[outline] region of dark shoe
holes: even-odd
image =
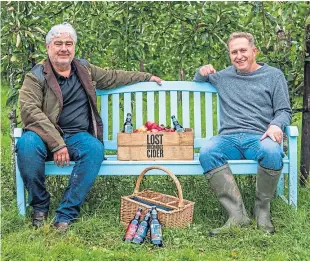
[[[47,212],[37,211],[33,211],[32,220],[32,225],[37,228],[42,227],[45,221],[47,220],[48,214]]]
[[[278,181],[281,174],[281,170],[277,171],[263,168],[264,167],[259,166],[257,175],[256,184],[256,197],[254,210],[254,214],[256,218],[257,223],[257,227],[267,233],[273,234],[275,233],[275,229],[271,221],[270,212],[270,203],[275,193],[277,186]]]
[[[69,228],[69,223],[67,222],[57,222],[59,223],[54,223],[54,226],[58,232],[66,232]]]
[[[225,224],[221,228],[212,229],[209,233],[210,236],[215,236],[219,234],[223,234],[227,232],[230,228],[238,226],[245,226],[249,225],[251,221],[248,216],[239,190],[228,164],[210,171],[205,175],[210,184],[212,189],[216,195],[218,200],[228,213],[229,218]]]

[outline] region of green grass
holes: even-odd
[[[136,177],[98,177],[96,182],[82,209],[81,218],[64,234],[57,233],[51,226],[57,205],[68,181],[68,177],[47,177],[47,187],[52,197],[50,217],[47,223],[43,228],[36,230],[31,227],[30,209],[25,219],[18,215],[16,207],[14,181],[10,165],[10,150],[9,125],[4,101],[7,96],[7,88],[2,88],[1,141],[2,160],[1,169],[1,222],[2,244],[1,260],[14,261],[54,261],[115,260],[157,260],[177,261],[188,260],[247,260],[277,261],[286,260],[310,260],[309,244],[310,240],[310,187],[299,188],[299,207],[297,212],[278,198],[272,202],[272,217],[278,233],[272,236],[268,235],[256,229],[254,220],[250,227],[234,229],[226,235],[215,237],[208,237],[208,230],[221,225],[225,222],[226,216],[225,212],[219,205],[203,176],[179,178],[183,188],[184,197],[195,202],[193,226],[183,229],[163,229],[164,249],[155,248],[148,242],[142,245],[127,244],[122,241],[125,230],[119,223],[120,199],[121,195],[130,195],[133,191]],[[169,194],[176,194],[176,190],[169,177],[147,177],[141,184],[142,188],[147,188]],[[255,181],[253,177],[236,177],[242,193],[247,210],[251,216],[254,201]],[[293,122],[300,127],[300,121],[297,117]]]

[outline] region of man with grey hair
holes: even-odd
[[[254,44],[254,38],[250,33],[237,32],[230,35],[228,42],[229,54],[232,65],[225,69],[217,72],[211,64],[200,67],[195,74],[194,80],[210,82],[217,88],[220,102],[220,124],[219,135],[212,137],[200,150],[200,161],[207,179],[221,204],[227,210],[229,217],[224,226],[211,230],[210,235],[215,235],[225,232],[231,227],[238,225],[244,226],[250,223],[242,198],[227,161],[245,159],[258,160],[258,169],[256,183],[256,196],[254,212],[258,227],[269,233],[274,233],[275,229],[270,219],[270,202],[274,194],[282,170],[284,153],[280,145],[282,140],[284,128],[291,123],[291,112],[287,85],[284,75],[280,70],[263,63],[256,63],[257,49]]]
[[[69,165],[70,160],[75,161],[69,184],[57,209],[54,225],[57,229],[65,231],[71,223],[78,218],[81,206],[95,181],[104,158],[103,131],[102,121],[98,112],[96,102],[96,88],[101,89],[113,88],[142,81],[154,81],[160,84],[161,79],[148,73],[116,70],[106,70],[91,64],[85,60],[74,58],[77,35],[73,27],[68,22],[52,27],[46,37],[47,59],[36,65],[26,76],[20,92],[20,109],[24,132],[16,147],[18,165],[29,196],[29,204],[33,209],[33,217],[32,222],[35,227],[40,227],[47,218],[50,202],[50,195],[46,189],[44,168],[46,160],[53,160],[59,166]]]

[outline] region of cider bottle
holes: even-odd
[[[130,222],[128,226],[124,237],[123,240],[129,242],[132,240],[135,234],[138,227],[140,217],[142,212],[142,208],[140,207],[139,207],[134,217]]]
[[[132,133],[133,131],[133,125],[131,121],[132,121],[132,117],[131,113],[127,113],[126,121],[125,122],[123,128],[123,132],[126,133]]]
[[[137,230],[132,241],[134,243],[140,244],[143,243],[143,242],[146,237],[148,230],[150,226],[149,221],[151,214],[151,210],[149,210],[145,216],[143,220],[139,225]]]
[[[172,115],[171,117],[174,127],[175,131],[178,132],[184,132],[184,128],[180,125],[175,116],[176,115]]]
[[[162,233],[162,227],[158,219],[158,215],[157,213],[156,206],[153,206],[151,210],[151,220],[150,224],[151,240],[152,244],[159,247],[162,247],[162,240],[163,242]]]

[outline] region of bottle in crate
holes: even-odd
[[[175,116],[176,115],[172,115],[171,117],[173,125],[174,125],[174,128],[176,132],[184,132],[184,128],[180,125]]]
[[[123,128],[123,132],[126,133],[132,133],[133,131],[132,117],[131,113],[127,113],[126,121],[125,122]]]
[[[151,240],[152,244],[156,246],[160,247],[164,246],[162,244],[163,239],[162,236],[162,227],[158,219],[158,214],[156,208],[156,206],[153,206],[151,210],[151,220],[150,224]]]
[[[140,207],[139,207],[134,217],[130,222],[127,228],[125,235],[123,239],[124,241],[131,242],[135,234],[139,224],[140,217],[142,212],[142,208]]]
[[[151,210],[149,210],[145,216],[143,220],[139,225],[137,230],[132,241],[133,243],[142,244],[144,240],[146,237],[148,230],[150,226],[149,222],[151,215]]]

